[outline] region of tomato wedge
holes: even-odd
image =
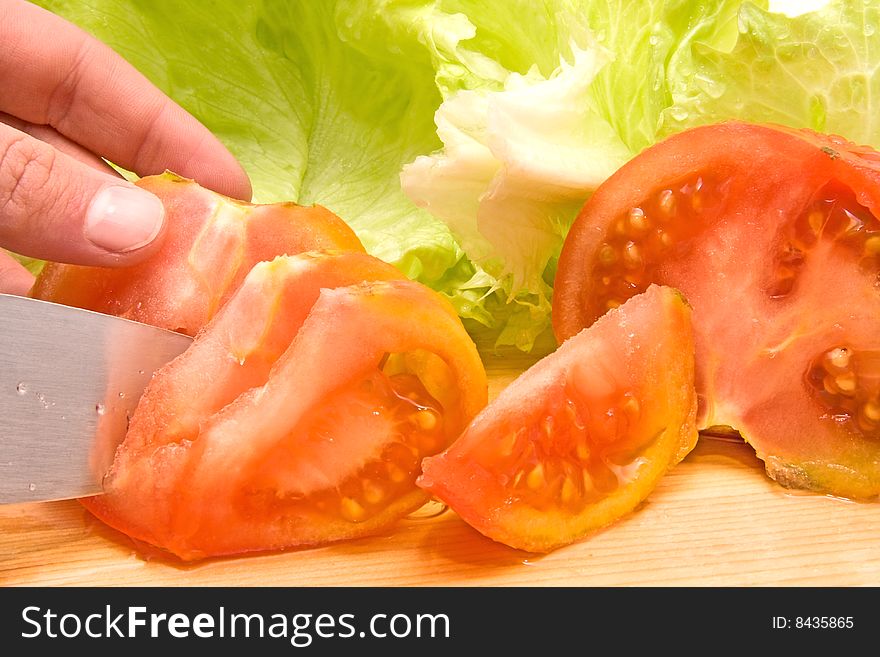
[[[655,282],[680,288],[694,309],[699,428],[731,427],[739,431],[765,462],[767,473],[782,485],[866,500],[880,495],[880,157],[880,153],[830,135],[775,126],[730,122],[690,130],[673,136],[638,155],[605,182],[588,201],[567,236],[559,262],[554,291],[553,319],[556,335],[561,340],[590,325],[606,311]]]
[[[696,445],[697,435],[695,424],[694,349],[689,307],[675,290],[652,286],[564,343],[517,378],[478,415],[451,447],[438,456],[426,458],[417,484],[445,502],[467,522],[492,539],[523,550],[543,553],[570,543],[632,511],[652,491],[661,477]]]
[[[429,496],[415,485],[421,458],[446,448],[487,401],[486,375],[476,348],[450,303],[424,285],[404,279],[396,269],[364,253],[307,253],[256,264],[241,286],[182,355],[157,372],[140,401],[105,482],[105,495],[81,500],[96,516],[127,534],[187,559],[314,545],[376,533],[424,503]]]
[[[303,207],[293,203],[253,204],[226,197],[172,173],[141,178],[136,184],[159,196],[166,208],[166,233],[161,250],[142,264],[121,268],[103,268],[47,263],[38,277],[30,294],[34,297],[123,317],[192,335],[216,313],[256,263],[286,254],[291,255],[311,250],[351,250],[363,252],[364,248],[352,229],[337,216],[321,206]]]

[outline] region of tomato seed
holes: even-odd
[[[825,359],[826,361],[826,370],[832,373],[842,372],[848,368],[850,363],[850,355],[849,350],[845,347],[838,347],[827,352]]]
[[[807,223],[810,229],[815,236],[820,236],[826,221],[827,221],[827,214],[820,210],[814,210],[808,213]]]
[[[635,269],[641,266],[643,262],[641,252],[639,246],[633,241],[628,241],[624,247],[623,260],[626,267],[631,269]]]
[[[395,483],[401,483],[405,481],[409,478],[407,471],[392,463],[388,463],[386,466],[389,478]]]
[[[640,404],[637,398],[628,392],[625,396],[626,400],[622,406],[623,412],[631,419],[638,419],[640,415]]]
[[[426,408],[413,414],[412,418],[415,424],[421,429],[425,431],[429,431],[435,428],[438,423],[436,412]]]
[[[699,176],[692,185],[686,185],[681,191],[690,196],[690,201],[691,209],[696,213],[700,213],[703,209],[703,195],[701,191],[703,187],[703,179]]]
[[[880,427],[880,421],[872,419],[863,412],[860,412],[857,419],[858,426],[863,432],[877,432]],[[877,433],[875,433],[873,437],[880,437]]]
[[[658,197],[657,205],[661,212],[661,217],[664,219],[670,219],[674,217],[676,212],[676,201],[675,196],[672,190],[669,189],[661,191]]]
[[[667,249],[672,246],[674,241],[672,237],[668,232],[658,228],[655,234],[658,242],[661,249]]]
[[[570,477],[565,477],[563,481],[560,493],[560,498],[563,504],[569,504],[575,497],[577,493],[577,487]]]
[[[880,422],[880,403],[875,400],[871,400],[862,405],[861,413],[869,420],[875,423]]]
[[[610,266],[616,263],[618,258],[617,253],[613,247],[609,243],[604,243],[599,251],[598,257],[599,261],[602,266]]]
[[[836,385],[835,379],[833,375],[829,375],[822,378],[822,389],[827,393],[831,395],[836,395],[840,392]]]
[[[366,511],[360,503],[351,497],[343,497],[340,503],[340,514],[347,520],[354,522],[358,522],[363,520],[367,516]]]
[[[857,390],[857,379],[854,373],[846,373],[835,377],[834,381],[835,384],[842,394],[850,396]]]
[[[644,212],[641,208],[637,207],[630,210],[629,215],[629,222],[630,234],[640,235],[645,234],[650,226],[650,223]]]
[[[366,502],[372,505],[378,504],[385,498],[386,492],[381,483],[373,480],[368,479],[363,481],[363,497]]]
[[[531,490],[536,491],[543,487],[546,483],[543,466],[539,462],[528,474],[526,477],[526,486]]]
[[[596,488],[591,475],[585,468],[581,474],[582,483],[585,494],[595,493]]]
[[[497,453],[502,458],[508,458],[513,455],[521,430],[516,431],[518,432],[511,432],[502,437],[497,444]]]

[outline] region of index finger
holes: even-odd
[[[140,175],[156,174],[168,169],[224,194],[247,200],[251,198],[251,186],[246,174],[234,157],[210,131],[162,92],[113,50],[66,20],[24,0],[0,0],[0,82],[4,91],[0,98],[0,110],[31,123],[48,125],[88,150]]]

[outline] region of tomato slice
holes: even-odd
[[[684,131],[641,153],[605,182],[586,204],[568,234],[560,258],[554,290],[553,321],[558,339],[573,335],[605,312],[655,282],[680,288],[694,309],[700,428],[733,427],[755,448],[769,475],[784,485],[854,498],[875,498],[880,490],[880,153],[833,136],[775,126],[731,122]]]
[[[161,251],[141,264],[123,268],[101,268],[47,262],[30,293],[34,297],[124,317],[192,335],[213,316],[239,285],[254,264],[281,255],[313,250],[365,250],[355,234],[338,216],[320,206],[303,207],[293,203],[253,204],[226,197],[172,173],[141,178],[136,184],[159,196],[166,208],[166,233]]]
[[[421,458],[446,448],[487,401],[486,375],[476,349],[450,303],[424,285],[404,279],[396,269],[364,253],[309,253],[257,264],[234,295],[182,355],[157,372],[140,401],[105,481],[105,494],[82,502],[101,519],[131,536],[167,550],[185,560],[245,552],[313,545],[377,533],[429,499],[415,484]]]
[[[418,485],[443,500],[467,522],[492,539],[523,550],[545,552],[570,543],[632,511],[653,490],[662,475],[696,445],[693,338],[688,307],[676,290],[652,286],[564,343],[517,378],[476,417],[454,444],[440,455],[425,459]]]

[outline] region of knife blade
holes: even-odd
[[[0,294],[0,504],[67,499],[102,493],[102,479],[111,464],[115,450],[124,437],[131,416],[144,389],[156,370],[184,351],[193,341],[188,336],[121,318],[21,296]]]

